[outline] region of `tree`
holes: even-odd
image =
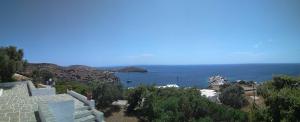
[[[122,86],[120,82],[118,81],[110,82],[112,81],[92,81],[89,85],[91,89],[93,98],[94,99],[96,100],[96,104],[97,108],[105,108],[110,106],[112,102],[121,98],[122,98],[123,92]]]
[[[42,69],[41,70],[39,69],[35,70],[34,70],[32,74],[32,77],[34,82],[41,82],[49,80],[50,78],[54,79],[55,78],[53,73],[48,70]]]
[[[222,91],[219,98],[222,103],[226,105],[228,105],[234,108],[238,108],[238,109],[242,107],[247,104],[247,101],[243,95],[244,93],[244,91],[242,87],[238,85],[232,85],[228,87],[222,90]]]
[[[272,81],[265,82],[265,83],[260,86],[259,85],[258,91],[259,95],[262,95],[265,99],[266,108],[261,109],[263,110],[258,109],[260,116],[255,116],[254,115],[253,120],[257,120],[262,118],[268,118],[265,120],[270,121],[278,122],[281,121],[299,121],[300,119],[300,89],[298,83],[299,85],[300,81],[299,78],[292,77],[286,76],[275,76]],[[265,116],[270,116],[268,117]]]
[[[135,110],[133,109],[136,109],[136,107],[140,107],[141,106],[141,102],[146,92],[147,88],[145,86],[141,86],[137,88],[132,91],[129,91],[128,100],[129,103],[132,103],[128,106],[127,111],[131,112]]]
[[[206,98],[202,96],[198,90],[193,88],[191,89],[187,89],[167,88],[161,89],[153,87],[145,86],[134,88],[134,89],[130,91],[128,98],[129,107],[127,108],[127,112],[134,113],[138,113],[137,115],[141,118],[146,121],[152,121],[163,122],[167,121],[178,122],[201,121],[208,121],[206,122],[215,121],[248,121],[247,114],[238,110],[222,105],[217,104],[210,101]]]
[[[24,62],[25,62],[23,59],[24,54],[22,49],[17,49],[17,48],[13,46],[8,46],[10,47],[1,47],[0,50],[0,81],[2,82],[13,81],[12,76],[15,73],[23,70],[24,66]]]

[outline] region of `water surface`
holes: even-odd
[[[160,65],[138,66],[144,68],[149,71],[146,73],[115,73],[121,79],[121,82],[125,85],[123,86],[132,87],[142,84],[152,85],[153,84],[159,85],[174,84],[185,87],[193,87],[193,86],[197,87],[204,88],[208,86],[208,81],[207,83],[209,77],[215,75],[220,75],[225,77],[229,80],[233,81],[238,80],[252,80],[257,82],[261,82],[272,79],[272,76],[277,75],[283,74],[295,76],[300,76],[300,64],[227,64],[225,65],[166,65]],[[133,82],[128,83],[126,82],[130,80]]]

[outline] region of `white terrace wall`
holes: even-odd
[[[88,100],[87,97],[84,96],[74,91],[70,90],[68,90],[67,93],[77,99],[89,106],[92,111],[94,116],[96,117],[96,121],[99,122],[104,122],[104,114],[101,112],[95,109],[95,101],[93,100]]]
[[[55,88],[49,88],[51,87],[43,88],[36,88],[32,82],[31,81],[27,81],[27,85],[30,93],[32,97],[33,96],[50,95],[55,95],[56,93],[56,92]]]
[[[88,100],[86,96],[85,98],[85,96],[78,93],[74,91],[70,90],[68,90],[67,93],[77,99],[89,106],[92,110],[93,109],[95,108],[95,101],[93,100]]]

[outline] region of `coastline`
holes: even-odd
[[[281,75],[300,76],[300,64],[245,64],[241,65],[237,64],[235,65],[198,65],[176,66],[161,66],[155,65],[151,66],[150,65],[142,67],[149,71],[146,73],[115,73],[116,76],[119,77],[124,86],[129,87],[137,86],[141,84],[146,85],[159,85],[176,84],[182,87],[187,87],[208,88],[208,77],[216,75],[221,75],[225,77],[230,81],[235,81],[239,80],[252,81],[259,83],[272,79],[272,77],[277,75]],[[133,82],[127,83],[128,80]]]

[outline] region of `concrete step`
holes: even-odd
[[[95,121],[95,116],[94,115],[90,115],[82,118],[75,119],[75,121],[73,122],[95,122],[96,120]]]
[[[76,108],[75,111],[77,111],[88,110],[89,108],[89,106],[84,106],[82,107]]]
[[[82,110],[84,111],[75,111],[75,116],[74,114],[75,118],[75,119],[82,118],[87,116],[92,115],[92,111],[86,110]]]

